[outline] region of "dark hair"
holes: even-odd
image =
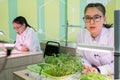
[[[88,8],[95,7],[104,14],[103,15],[104,17],[106,14],[106,10],[104,6],[102,5],[104,4],[98,3],[89,3],[85,8],[84,14],[85,14]],[[108,28],[112,27],[113,24],[103,24],[104,27]]]
[[[13,23],[21,24],[22,26],[24,23],[26,27],[31,27],[28,23],[26,19],[24,18],[26,17],[20,16],[16,17],[13,21]]]

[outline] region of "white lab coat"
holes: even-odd
[[[28,47],[31,52],[41,52],[40,42],[39,41],[37,36],[35,32],[32,28],[28,27],[27,27],[23,33],[19,35],[20,34],[17,34],[16,39],[15,48],[18,48],[16,49],[21,50],[22,46],[25,45]]]
[[[79,55],[83,56],[83,60],[85,65],[91,66],[92,65],[96,65],[100,70],[101,74],[107,75],[110,74],[114,74],[114,54],[112,52],[110,53],[99,52],[95,51],[97,52],[93,51],[85,51],[81,50],[83,51],[77,49],[76,51],[77,55]],[[77,44],[81,43],[88,44],[92,44],[104,46],[114,47],[114,29],[112,28],[106,29],[108,28],[103,27],[101,33],[96,39],[96,40],[93,39],[90,34],[88,30],[86,29],[85,29],[81,31],[80,32],[77,37]]]

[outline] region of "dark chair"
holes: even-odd
[[[59,52],[60,46],[59,42],[52,41],[48,41],[46,44],[45,50],[44,53],[44,58],[45,56],[45,55],[50,56],[55,55],[53,54],[57,55]]]

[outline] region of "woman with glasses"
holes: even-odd
[[[41,50],[40,44],[37,36],[34,30],[28,23],[26,19],[22,16],[20,16],[16,17],[13,21],[13,26],[15,30],[17,33],[15,45],[15,48],[18,50],[25,52],[29,51],[34,52],[40,52]]]
[[[114,32],[113,28],[110,27],[113,25],[106,24],[106,19],[105,15],[106,11],[104,6],[100,3],[91,3],[87,5],[84,12],[84,16],[83,19],[85,23],[85,29],[80,31],[77,36],[77,44],[86,44],[102,46],[114,47]],[[81,55],[83,57],[83,61],[84,67],[83,73],[94,72],[98,73],[98,72],[105,75],[113,74],[114,72],[114,57],[112,51],[111,53],[99,52],[95,51],[79,50],[77,49],[76,51],[77,55]]]

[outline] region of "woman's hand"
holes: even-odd
[[[81,72],[84,74],[91,72],[92,72],[98,73],[98,70],[94,67],[84,65],[84,70]]]
[[[23,46],[21,49],[21,51],[25,52],[29,51],[28,47],[24,45]]]

